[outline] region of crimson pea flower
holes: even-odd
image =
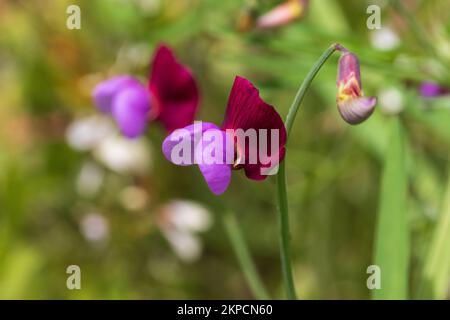
[[[193,121],[199,102],[199,92],[195,81],[189,69],[177,61],[176,57],[170,48],[161,44],[156,51],[153,59],[149,83],[146,87],[137,79],[128,75],[122,75],[111,78],[99,84],[94,88],[93,97],[97,108],[102,112],[109,114],[115,119],[122,134],[129,138],[134,138],[143,134],[150,120],[159,121],[169,133],[178,128],[185,126]]]
[[[366,97],[363,95],[362,88],[359,62],[357,56],[343,48],[341,49],[343,53],[339,61],[337,84],[338,89],[337,100],[338,109],[343,119],[350,124],[359,124],[368,118],[374,111],[377,100],[375,97]]]
[[[164,141],[162,147],[163,154],[171,162],[178,165],[188,165],[197,164],[211,191],[216,195],[223,194],[230,183],[232,170],[243,169],[248,178],[254,180],[263,180],[269,175],[273,174],[273,171],[285,156],[286,130],[283,121],[273,106],[269,105],[260,98],[258,89],[254,87],[252,83],[246,79],[238,76],[235,80],[230,93],[223,123],[220,127],[212,123],[205,122],[195,123],[171,133]]]

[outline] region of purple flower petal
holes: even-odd
[[[177,165],[185,166],[195,164],[194,154],[196,146],[201,139],[204,131],[214,128],[218,128],[215,124],[204,122],[197,122],[183,128],[177,129],[167,136],[163,142],[162,149],[163,153],[167,160]],[[189,154],[185,154],[185,152],[189,152]]]
[[[94,88],[93,93],[93,97],[96,105],[98,109],[102,112],[107,113],[111,112],[112,102],[116,94],[128,86],[132,85],[139,84],[138,80],[130,76],[122,75],[111,78],[100,83]]]
[[[357,81],[358,86],[357,91],[359,91],[354,93],[359,95],[362,88],[361,82],[360,67],[359,60],[355,54],[348,52],[344,52],[341,56],[339,60],[338,73],[338,77],[337,82],[339,87],[341,82],[345,83],[349,81],[354,76]]]
[[[437,84],[433,82],[425,82],[421,84],[420,89],[420,95],[425,98],[431,98],[436,97],[442,94],[442,87]]]
[[[150,101],[149,94],[144,86],[138,83],[139,84],[130,85],[118,92],[114,97],[112,104],[112,115],[115,119],[122,133],[129,138],[134,138],[144,133],[148,120],[148,115],[150,108]]]
[[[375,108],[377,101],[376,97],[357,97],[353,98],[350,98],[344,101],[338,101],[338,108],[339,112],[344,120],[348,123],[353,125],[358,124],[362,122],[368,118],[373,112]]]
[[[225,192],[231,180],[231,164],[227,164],[226,157],[227,151],[226,132],[216,127],[205,131],[202,136],[202,144],[197,144],[195,152],[196,160],[198,163],[199,168],[209,188],[215,195],[219,195]],[[205,137],[209,135],[209,139]],[[234,152],[234,149],[230,151]]]

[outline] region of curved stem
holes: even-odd
[[[280,243],[280,251],[281,257],[283,278],[288,299],[297,299],[293,276],[290,245],[290,234],[288,206],[288,200],[286,186],[285,160],[280,163],[277,178],[278,207],[279,213]],[[337,50],[345,51],[345,49],[338,44],[332,44],[322,55],[309,72],[301,85],[289,110],[285,125],[288,137],[289,138],[296,115],[306,93],[317,73],[330,56]]]
[[[339,44],[333,44],[326,50],[314,65],[307,75],[300,87],[290,108],[285,122],[285,126],[289,137],[296,115],[305,95],[311,84],[313,80],[323,65],[333,53],[337,50],[344,52],[348,51]]]
[[[232,213],[226,213],[223,217],[223,221],[225,228],[234,250],[242,270],[250,288],[252,292],[256,298],[261,300],[265,300],[269,299],[269,295],[264,285],[259,276],[244,239],[238,224],[235,217]]]

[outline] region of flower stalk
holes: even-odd
[[[295,288],[292,267],[292,263],[290,243],[290,229],[289,222],[288,199],[286,185],[286,181],[285,161],[280,163],[277,179],[278,206],[279,214],[280,244],[280,251],[282,266],[283,279],[288,299],[297,299],[296,289]],[[332,54],[337,50],[344,52],[348,51],[339,44],[333,44],[324,52],[309,72],[301,85],[289,110],[285,123],[287,134],[287,140],[289,138],[297,113],[306,93],[315,77],[321,68]]]

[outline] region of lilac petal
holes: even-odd
[[[118,93],[115,96],[112,103],[112,115],[115,119],[122,133],[129,138],[134,138],[144,133],[148,120],[148,115],[150,108],[150,98],[146,88],[140,84],[133,85],[130,85],[123,89]]]
[[[200,140],[204,131],[214,128],[218,128],[215,124],[204,122],[196,122],[183,128],[177,129],[167,136],[163,142],[162,149],[164,155],[168,161],[177,165],[185,166],[195,164],[194,154],[196,145]],[[189,152],[188,156],[185,152]]]
[[[111,112],[113,97],[114,99],[115,95],[123,89],[131,85],[139,84],[138,80],[130,76],[122,75],[111,78],[100,83],[94,88],[93,93],[93,97],[96,105],[98,109],[102,112],[107,113]]]
[[[219,195],[225,192],[231,180],[231,171],[232,169],[231,164],[227,164],[226,157],[227,151],[226,132],[217,128],[213,128],[204,132],[202,138],[202,144],[198,144],[195,151],[196,160],[198,163],[199,168],[209,188],[215,195]],[[204,138],[207,134],[211,134],[209,139]],[[216,153],[217,150],[220,153]]]
[[[343,119],[350,124],[354,125],[362,122],[368,118],[374,111],[377,100],[375,97],[357,97],[355,98],[350,98],[344,101],[338,103],[338,109]]]
[[[204,165],[199,165],[200,170],[206,181],[210,190],[216,195],[219,195],[225,192],[231,180],[231,165],[227,164],[216,164],[208,165],[202,164]]]

